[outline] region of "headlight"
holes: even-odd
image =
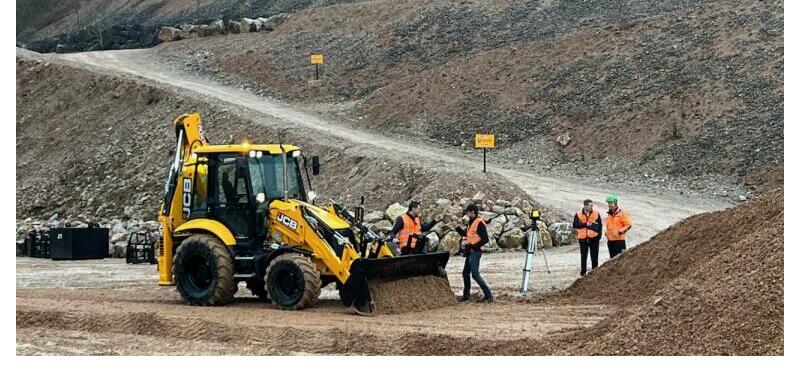
[[[308,202],[312,202],[316,199],[317,195],[314,191],[309,191],[307,194],[307,196]]]
[[[295,150],[290,153],[290,156],[294,158],[299,157],[301,153],[300,150]]]

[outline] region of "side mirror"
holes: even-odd
[[[319,156],[313,156],[312,159],[312,174],[317,176],[320,172],[320,168],[321,164],[320,161]]]

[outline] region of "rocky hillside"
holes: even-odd
[[[298,145],[309,155],[320,155],[323,163],[322,174],[314,177],[313,186],[323,200],[333,197],[352,207],[360,196],[365,196],[368,210],[384,210],[393,203],[407,204],[412,198],[433,205],[437,199],[452,200],[457,207],[477,194],[488,200],[490,213],[495,201],[504,205],[498,211],[503,215],[513,199],[516,204],[539,205],[513,184],[495,174],[458,174],[441,167],[392,160],[379,152],[338,140],[334,143],[321,135],[294,128],[273,128],[249,121],[245,115],[139,79],[102,74],[43,59],[39,56],[23,52],[17,57],[16,198],[16,214],[22,228],[73,223],[100,222],[112,228],[120,224],[116,233],[145,225],[145,221],[155,219],[163,193],[163,184],[172,158],[174,137],[170,128],[172,119],[181,113],[198,111],[203,114],[205,132],[213,142],[222,143],[247,139],[268,143],[277,141],[281,135],[290,143]],[[515,227],[524,228],[523,220],[516,217],[514,224],[501,224],[496,237]],[[558,216],[547,212],[547,222],[558,221]],[[433,210],[429,210],[425,218],[434,218]],[[510,207],[509,215],[522,213]]]
[[[478,131],[496,132],[500,146],[494,153],[498,159],[516,167],[646,185],[682,188],[737,198],[745,185],[756,192],[782,182],[783,144],[783,7],[780,1],[687,0],[683,1],[606,0],[601,2],[547,1],[467,1],[461,2],[405,0],[347,4],[299,11],[273,32],[192,40],[159,45],[157,51],[167,65],[183,64],[186,69],[233,85],[246,84],[256,91],[296,101],[333,103],[339,115],[381,133],[409,136],[470,152],[472,135]],[[307,62],[310,53],[326,54],[322,83],[309,83],[313,69]]]

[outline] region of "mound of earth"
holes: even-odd
[[[647,242],[604,264],[566,290],[564,296],[568,301],[619,304],[623,309],[587,332],[583,331],[565,338],[569,352],[579,354],[637,354],[660,355],[709,354],[718,355],[783,355],[783,324],[784,198],[782,189],[772,191],[751,202],[728,210],[693,216],[671,227]]]

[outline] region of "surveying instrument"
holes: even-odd
[[[534,258],[537,250],[537,245],[540,239],[540,234],[537,221],[540,219],[540,214],[539,210],[532,210],[530,216],[532,220],[532,228],[528,231],[527,238],[527,254],[523,270],[523,277],[521,291],[522,296],[526,296],[528,292],[530,275],[532,270]],[[550,271],[547,259],[546,252],[543,245],[541,249],[549,279]]]

